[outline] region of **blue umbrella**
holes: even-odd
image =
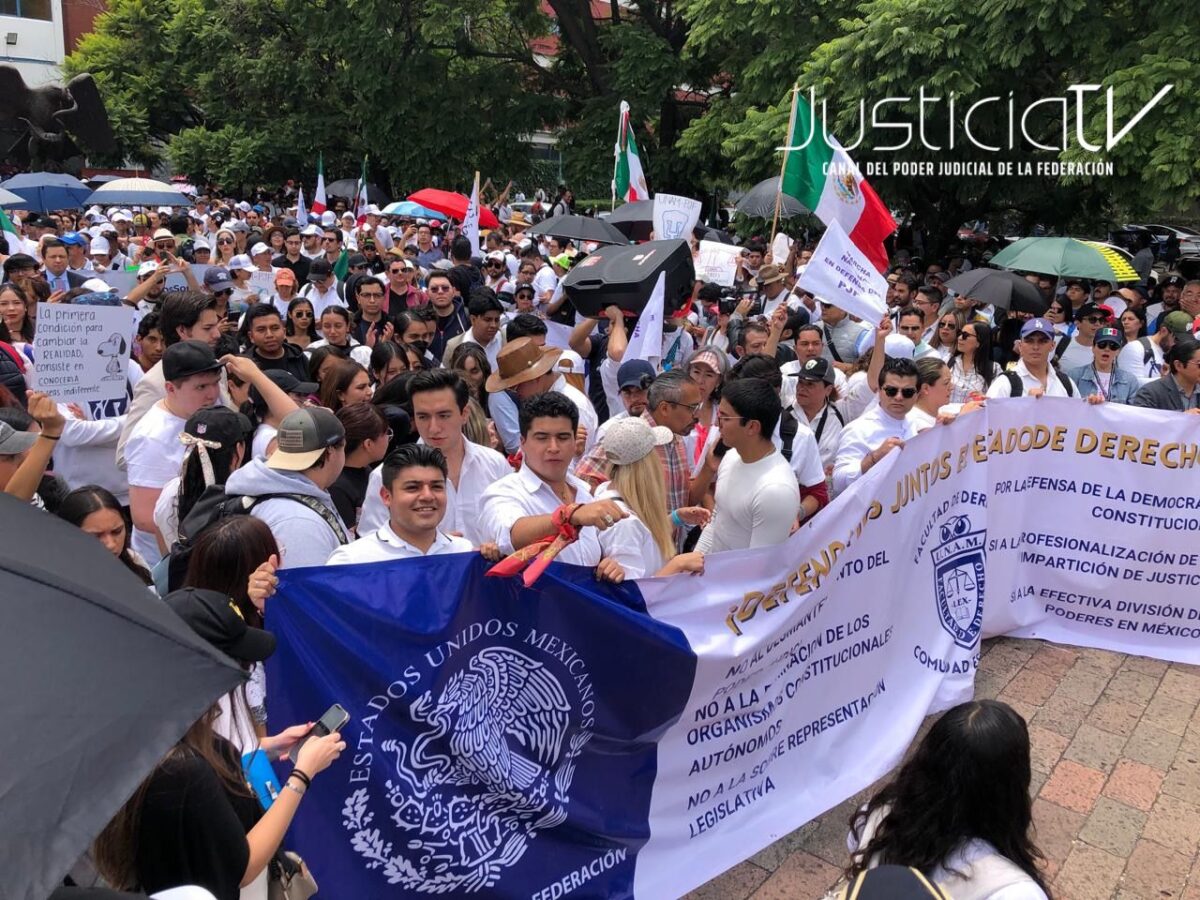
[[[405,200],[392,203],[382,210],[383,214],[394,216],[404,216],[418,218],[432,218],[444,221],[448,218],[442,213],[430,209],[412,201]]]
[[[191,201],[179,190],[173,186],[157,180],[142,178],[121,178],[102,185],[86,198],[86,204],[146,206],[191,206]]]
[[[4,188],[21,197],[24,202],[8,204],[8,208],[43,212],[84,206],[92,190],[81,181],[69,175],[54,173],[40,172],[17,175],[0,184]]]

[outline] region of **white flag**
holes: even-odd
[[[811,294],[822,302],[832,304],[861,319],[872,327],[878,324],[887,313],[887,281],[863,252],[854,244],[836,219],[831,219],[809,262],[797,283],[797,287]]]
[[[662,358],[663,326],[665,311],[665,272],[659,275],[651,295],[638,319],[637,325],[629,339],[623,360],[644,359],[656,367]]]
[[[463,234],[470,240],[473,253],[480,253],[480,219],[479,196],[479,173],[476,171],[473,188],[469,200],[462,228]]]
[[[298,187],[297,204],[296,208],[297,210],[296,218],[298,223],[298,227],[302,229],[306,227],[308,223],[308,213],[305,204],[302,184]]]

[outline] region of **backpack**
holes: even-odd
[[[1149,337],[1141,337],[1137,339],[1143,350],[1143,366],[1149,367],[1154,362],[1154,357],[1152,341]]]
[[[1002,374],[1008,379],[1010,386],[1010,397],[1019,397],[1023,395],[1023,383],[1019,375],[1013,371],[1006,371]],[[1074,391],[1071,380],[1059,370],[1055,368],[1054,373],[1058,378],[1064,389],[1069,397],[1074,397]]]
[[[1057,344],[1053,357],[1056,362],[1059,360],[1069,347],[1072,340],[1072,335],[1064,335]]]
[[[167,591],[182,588],[196,538],[209,526],[232,516],[250,514],[259,503],[274,499],[287,499],[300,503],[321,516],[334,532],[341,544],[346,544],[350,541],[338,517],[315,497],[296,493],[274,493],[257,496],[227,495],[223,485],[214,484],[207,487],[203,493],[179,524],[178,537],[163,560],[166,565]]]

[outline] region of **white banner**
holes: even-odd
[[[131,307],[78,306],[54,303],[39,304],[35,345],[37,357],[33,389],[44,392],[60,403],[76,402],[82,405],[125,397],[127,389],[127,370],[131,351],[134,311]]]
[[[654,195],[652,217],[654,240],[690,240],[698,222],[702,207],[701,202],[690,198],[674,195],[658,193]]]
[[[922,434],[891,454],[783,547],[709,556],[703,576],[638,581],[651,616],[682,628],[698,656],[692,694],[678,722],[659,738],[658,771],[650,809],[651,838],[638,855],[635,894],[640,897],[677,896],[717,875],[869,785],[896,764],[926,714],[970,698],[982,634],[1013,634],[1200,664],[1200,550],[1190,538],[1200,529],[1200,503],[1194,471],[1200,464],[1196,420],[1184,415],[1025,397],[1003,401]]]
[[[853,243],[837,221],[831,221],[816,247],[812,257],[798,280],[797,286],[823,302],[835,305],[873,325],[878,323],[887,312],[887,281]]]
[[[94,277],[99,278],[114,288],[119,296],[126,297],[136,284],[137,278],[135,271],[105,271],[93,273]],[[186,291],[190,289],[186,277],[181,273],[175,272],[167,275],[164,286],[164,292],[169,293]],[[197,264],[192,264],[191,269],[198,285],[203,283],[204,276],[209,266]]]
[[[734,286],[742,248],[716,241],[702,240],[699,243],[699,252],[695,264],[696,279],[702,281],[728,287]]]

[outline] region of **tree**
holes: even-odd
[[[531,38],[545,32],[547,20],[532,0],[412,0],[402,3],[368,0],[347,4],[320,0],[166,0],[132,29],[148,0],[116,0],[67,63],[70,70],[96,73],[125,152],[150,163],[166,148],[175,166],[196,179],[238,188],[311,174],[317,152],[325,152],[327,174],[357,173],[362,156],[369,155],[373,176],[398,194],[431,184],[467,184],[475,170],[520,174],[530,168],[529,153],[521,138],[537,123],[558,118],[559,99],[530,81],[540,72],[529,49]],[[126,89],[129,70],[143,72],[155,90]]]

